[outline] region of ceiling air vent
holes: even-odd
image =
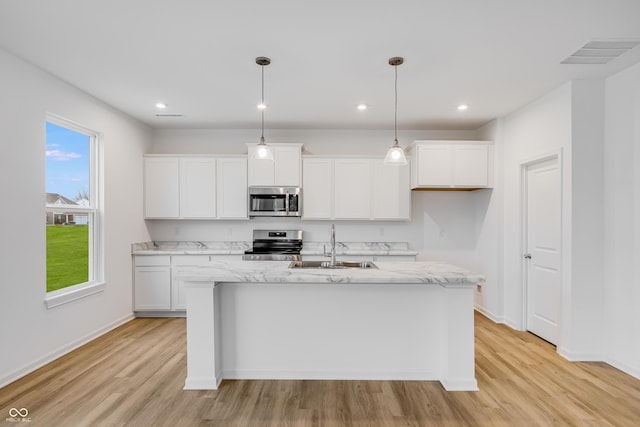
[[[605,64],[620,56],[634,48],[640,44],[640,40],[594,40],[589,42],[566,58],[560,64]]]
[[[156,114],[156,117],[183,117],[183,115],[181,114]]]

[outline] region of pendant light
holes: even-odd
[[[273,161],[273,154],[271,148],[265,143],[264,134],[264,110],[266,109],[266,105],[264,101],[264,67],[270,64],[271,60],[266,57],[257,57],[255,61],[257,64],[261,66],[262,84],[261,103],[257,106],[261,111],[261,136],[260,141],[255,148],[252,155],[252,159],[263,160],[269,160]]]
[[[389,165],[396,165],[400,166],[408,164],[404,151],[398,142],[397,135],[397,67],[405,61],[402,57],[393,57],[388,60],[389,65],[393,66],[395,70],[395,94],[394,117],[394,144],[389,149],[386,155],[383,163]]]

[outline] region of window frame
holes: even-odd
[[[89,193],[90,197],[89,206],[65,206],[65,211],[81,214],[87,214],[89,239],[88,270],[88,281],[49,292],[45,291],[45,304],[47,308],[52,308],[104,291],[105,287],[104,275],[103,234],[103,202],[102,169],[102,144],[100,133],[58,115],[47,113],[45,123],[51,123],[89,137]],[[56,208],[55,204],[45,204],[45,211]],[[45,133],[45,150],[46,148],[46,131]]]

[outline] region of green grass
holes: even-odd
[[[47,244],[47,293],[52,291],[88,281],[88,253],[89,247],[88,242],[89,226],[46,226]]]

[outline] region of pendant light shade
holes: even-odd
[[[271,60],[266,57],[259,57],[254,61],[261,66],[262,87],[261,98],[261,102],[258,106],[261,112],[261,134],[260,141],[255,148],[252,154],[252,159],[263,160],[269,160],[273,161],[274,157],[271,148],[265,143],[264,132],[264,111],[266,107],[264,100],[264,67],[270,64]]]
[[[389,149],[386,155],[383,163],[389,165],[396,165],[398,166],[407,165],[407,160],[404,151],[400,146],[397,137],[397,67],[405,61],[402,57],[394,57],[389,59],[389,64],[394,67],[395,75],[395,81],[394,90],[395,94],[394,115],[394,144]]]

